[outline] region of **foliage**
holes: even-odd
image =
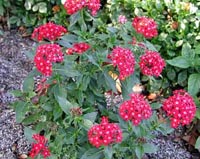
[[[168,134],[173,130],[170,126],[169,122],[169,118],[164,119],[156,114],[162,110],[162,96],[153,101],[149,101],[152,111],[152,115],[148,120],[144,120],[137,126],[130,121],[123,120],[119,114],[119,109],[122,103],[130,99],[130,94],[134,91],[133,87],[137,84],[143,84],[145,91],[164,95],[165,98],[170,95],[172,91],[177,84],[183,87],[188,87],[188,91],[194,96],[199,92],[199,66],[198,62],[199,56],[199,46],[195,40],[191,40],[188,36],[185,28],[171,28],[172,22],[180,22],[180,26],[184,25],[182,19],[186,17],[188,23],[194,24],[196,22],[190,21],[192,16],[197,16],[198,11],[194,13],[182,8],[182,3],[176,3],[173,6],[166,1],[136,1],[133,3],[130,1],[110,1],[93,17],[84,8],[70,16],[64,21],[66,14],[60,2],[54,1],[42,1],[26,0],[24,6],[20,11],[20,7],[23,2],[18,0],[15,7],[12,12],[20,16],[11,17],[10,22],[21,24],[21,20],[22,14],[26,15],[23,23],[28,26],[32,26],[52,20],[67,27],[68,32],[56,40],[52,41],[45,40],[38,43],[41,45],[53,43],[61,46],[64,53],[63,57],[63,61],[53,61],[53,74],[46,79],[35,67],[24,81],[22,90],[13,91],[13,94],[20,98],[12,105],[16,112],[16,121],[25,125],[25,134],[31,143],[32,141],[30,134],[45,132],[44,134],[48,139],[48,145],[51,151],[51,159],[64,158],[79,158],[83,159],[114,158],[141,158],[146,153],[153,153],[158,148],[154,145],[147,142],[154,137],[153,132],[158,131],[164,134]],[[123,139],[121,143],[114,143],[108,146],[103,146],[96,148],[89,143],[87,133],[90,128],[100,122],[101,116],[108,116],[110,123],[118,123],[123,133]],[[161,56],[166,58],[168,64],[163,74],[157,77],[150,76],[146,76],[141,73],[139,64],[141,55],[145,54],[146,49],[155,52],[159,52]],[[120,70],[115,67],[112,62],[111,53],[116,46],[128,49],[134,54],[135,63],[134,73],[123,79],[119,78]],[[151,39],[146,39],[133,28],[131,20],[136,15],[146,15],[157,20],[159,28],[159,33],[158,37]],[[105,98],[105,92],[111,92],[112,96],[120,92],[123,97],[123,101],[117,105],[112,105],[108,108]],[[91,46],[83,52],[76,53],[69,51],[76,46],[74,44],[86,43]],[[123,24],[118,22],[118,16],[124,14],[129,19]],[[51,7],[59,4],[60,10],[52,17]],[[39,76],[43,77],[38,86],[34,84],[34,77]],[[29,55],[35,61],[35,55],[31,55],[38,51],[35,47]],[[197,28],[193,28],[194,37],[198,40]],[[30,17],[30,24],[26,21]],[[175,41],[179,41],[179,45],[175,44]],[[164,10],[166,14],[160,14]],[[169,13],[171,18],[167,20]],[[180,39],[184,42],[180,45]],[[129,14],[131,10],[133,15]],[[197,149],[200,145],[197,143]],[[167,88],[170,86],[174,88]]]
[[[0,15],[6,17],[7,19],[8,26],[12,28],[15,27],[24,26],[28,28],[32,31],[33,27],[36,26],[46,23],[48,21],[54,21],[59,24],[67,25],[66,18],[66,12],[65,12],[63,7],[61,1],[51,0],[24,0],[26,1],[18,0],[10,0],[6,1],[2,0],[0,2]]]

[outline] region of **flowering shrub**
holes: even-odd
[[[50,76],[52,73],[52,63],[58,62],[62,62],[63,60],[63,54],[59,45],[55,44],[45,44],[41,45],[37,48],[35,58],[34,56],[34,60],[36,67],[42,74],[46,76]]]
[[[119,77],[120,80],[122,80],[131,75],[134,71],[135,61],[133,53],[132,54],[131,50],[117,46],[118,47],[114,48],[110,56],[111,60],[112,60],[113,66],[117,66],[120,74]]]
[[[64,4],[64,8],[65,8],[68,14],[70,14],[70,15],[75,13],[85,7],[89,7],[88,8],[91,12],[92,15],[96,15],[97,12],[100,8],[100,0],[66,0]]]
[[[47,139],[43,136],[38,134],[34,134],[33,137],[33,139],[37,142],[32,144],[32,148],[29,155],[31,158],[35,158],[40,152],[44,158],[46,158],[50,156],[50,151],[46,145],[47,143]]]
[[[133,86],[137,84],[141,84],[143,79],[153,87],[155,83],[160,80],[162,72],[165,66],[165,62],[154,46],[145,37],[149,39],[154,37],[158,34],[157,29],[157,25],[153,19],[145,17],[137,17],[132,21],[120,22],[117,24],[102,24],[103,16],[92,17],[83,7],[87,7],[94,15],[99,8],[99,1],[71,1],[67,0],[64,5],[68,13],[71,14],[69,27],[67,29],[62,27],[58,30],[54,29],[54,25],[45,24],[48,29],[42,29],[42,32],[37,30],[33,32],[32,37],[39,41],[39,46],[34,50],[33,59],[35,67],[25,80],[21,91],[12,92],[17,96],[21,98],[12,105],[16,112],[16,118],[17,122],[22,122],[25,126],[25,135],[30,134],[37,134],[43,131],[48,140],[48,147],[50,151],[46,151],[46,139],[40,140],[36,139],[38,145],[30,153],[30,157],[34,156],[41,152],[43,157],[47,157],[51,154],[50,158],[79,158],[83,159],[106,158],[141,158],[146,153],[152,153],[156,151],[156,146],[147,142],[152,136],[152,131],[159,131],[166,134],[173,130],[168,122],[161,121],[157,115],[157,109],[164,110],[174,119],[173,107],[168,109],[164,107],[171,107],[164,102],[164,106],[158,101],[149,102],[141,92],[133,93]],[[121,93],[123,97],[123,101],[118,104],[107,106],[105,94],[109,92],[113,95]],[[195,105],[193,104],[193,109],[187,122],[191,122],[195,111]],[[35,84],[34,77],[41,76],[40,82]],[[173,102],[180,101],[174,97]],[[38,147],[41,142],[42,148]],[[144,37],[138,35],[143,33]],[[189,99],[185,91],[185,96]],[[184,120],[179,118],[181,121],[178,125]],[[116,88],[116,85],[121,88]],[[162,89],[163,86],[157,89]]]
[[[43,41],[41,40],[47,39],[51,41],[53,41],[60,37],[63,34],[67,32],[67,30],[63,27],[59,25],[57,25],[51,22],[48,23],[43,25],[42,25],[39,27],[34,29],[33,33],[32,34],[32,38],[37,40],[39,41]]]
[[[71,49],[70,47],[67,51],[67,54],[69,55],[73,55],[71,54],[75,53],[81,54],[86,51],[90,48],[90,45],[86,43],[82,42],[83,43],[75,43]]]
[[[177,90],[173,92],[174,95],[170,97],[166,100],[165,100],[163,104],[163,108],[167,113],[171,121],[171,125],[173,128],[177,128],[180,124],[184,126],[190,124],[194,117],[196,112],[196,106],[193,100],[193,99],[186,91],[182,90]]]
[[[152,38],[157,36],[158,34],[157,29],[157,25],[155,21],[153,19],[145,17],[135,17],[133,20],[132,24],[136,31],[141,34],[146,38]]]
[[[139,94],[131,94],[131,99],[121,104],[119,111],[121,117],[125,120],[131,120],[133,124],[134,125],[136,126],[140,124],[140,123],[143,119],[147,119],[151,117],[152,113],[150,105],[145,101],[143,96]]]
[[[140,63],[139,63],[141,71],[144,75],[152,76],[156,76],[156,77],[160,76],[165,65],[165,63],[164,59],[162,59],[160,55],[159,54],[159,53],[152,51],[146,50],[144,56],[143,54],[140,58]]]
[[[88,136],[89,142],[93,145],[98,148],[98,147],[103,146],[107,146],[112,143],[119,142],[123,141],[122,140],[122,133],[120,127],[118,125],[111,123],[109,123],[107,118],[106,117],[102,117],[102,120],[100,124],[92,126],[88,132]]]

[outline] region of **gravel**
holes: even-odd
[[[33,42],[27,38],[27,39],[23,38],[14,30],[8,32],[4,32],[3,37],[0,37],[0,159],[17,159],[22,154],[27,154],[29,149],[30,149],[30,145],[24,136],[23,129],[23,125],[16,123],[15,118],[15,114],[13,110],[9,107],[9,103],[13,102],[15,99],[10,92],[12,90],[20,89],[23,80],[31,69],[33,65],[25,55],[26,51],[31,49]]]
[[[31,69],[33,65],[31,61],[25,56],[25,52],[30,49],[35,44],[31,40],[27,38],[23,38],[14,30],[9,32],[5,32],[3,37],[0,37],[0,109],[0,159],[17,159],[22,154],[27,154],[30,148],[30,145],[24,136],[23,130],[23,126],[15,122],[15,114],[13,110],[9,108],[8,104],[16,99],[8,92],[12,90],[20,89],[23,80]],[[159,149],[156,153],[152,154],[145,155],[145,159],[196,159],[200,158],[192,156],[187,150],[183,141],[177,141],[173,140],[173,134],[168,136],[164,136],[158,133],[156,137],[149,142],[151,142],[158,146]],[[115,96],[111,96],[107,94],[108,109],[112,109],[113,105],[117,105],[122,101],[122,97],[119,95]]]

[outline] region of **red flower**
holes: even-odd
[[[32,144],[32,148],[29,154],[30,157],[33,158],[34,158],[40,153],[42,154],[44,158],[49,157],[50,155],[50,151],[46,145],[48,140],[43,136],[42,136],[38,134],[34,134],[32,138],[37,142]]]
[[[133,20],[132,25],[136,31],[137,32],[141,34],[146,38],[152,38],[157,36],[158,34],[157,29],[157,25],[155,21],[153,19],[145,17],[135,17]]]
[[[142,95],[134,93],[133,93],[129,96],[131,96],[131,99],[126,101],[121,104],[119,109],[119,113],[122,119],[127,120],[125,121],[131,120],[133,124],[133,125],[137,126],[142,120],[150,118],[152,114],[151,108],[148,102],[144,100],[144,97]]]
[[[88,7],[89,10],[91,10],[92,15],[96,15],[97,12],[100,8],[100,0],[66,0],[65,4],[64,2],[64,7],[69,15],[73,14],[85,7]]]
[[[119,77],[120,80],[122,80],[134,73],[135,59],[133,53],[132,54],[131,50],[117,46],[117,47],[114,48],[110,56],[111,59],[114,66],[117,66],[120,74]]]
[[[71,54],[75,53],[81,54],[86,51],[90,48],[90,45],[86,43],[82,42],[78,43],[75,43],[72,48],[68,48],[66,52],[67,55],[73,55]]]
[[[34,58],[34,62],[38,71],[42,73],[42,74],[46,76],[50,76],[52,73],[52,63],[55,62],[62,62],[64,58],[60,46],[56,44],[45,44],[41,45],[37,48],[35,57]]]
[[[100,0],[88,0],[87,6],[90,11],[91,9],[91,13],[93,16],[96,15],[97,11],[100,9],[101,3],[100,5]]]
[[[86,43],[82,43],[84,42],[80,43],[75,43],[73,46],[73,51],[79,54],[81,54],[86,51],[90,48],[90,45]]]
[[[47,23],[38,27],[39,28],[35,28],[32,34],[32,38],[35,39],[39,40],[37,41],[43,41],[41,40],[47,39],[51,41],[53,41],[60,37],[63,34],[67,32],[67,30],[63,27],[59,25],[57,25],[51,22],[50,22],[48,23]]]
[[[161,57],[159,53],[157,52],[146,50],[145,54],[140,57],[140,61],[139,63],[141,71],[144,75],[153,76],[154,76],[158,77],[161,73],[163,69],[165,66],[165,62]]]
[[[187,125],[192,121],[195,115],[196,111],[196,106],[194,102],[192,97],[184,90],[177,90],[173,92],[173,96],[170,97],[163,102],[163,109],[165,110],[171,121],[171,127],[176,128],[181,124],[182,126]]]
[[[122,132],[120,128],[117,124],[111,123],[108,122],[108,118],[106,117],[102,117],[102,120],[100,124],[92,126],[88,132],[88,138],[90,143],[94,146],[98,148],[98,147],[103,146],[107,146],[113,143],[117,143],[122,141]]]

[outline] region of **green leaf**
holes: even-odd
[[[27,125],[31,124],[35,122],[40,118],[41,114],[39,113],[34,114],[30,115],[23,120],[23,124],[26,125]]]
[[[183,57],[190,58],[194,58],[194,54],[195,55],[192,49],[191,50],[191,45],[189,43],[185,43],[182,47],[182,49],[181,53]]]
[[[157,51],[157,50],[154,46],[153,44],[148,41],[145,41],[145,46],[150,50],[158,52]]]
[[[47,13],[47,4],[44,2],[40,2],[42,3],[38,3],[39,7],[39,12],[42,13]]]
[[[58,118],[62,116],[63,112],[61,108],[59,106],[53,109],[53,111],[54,121],[58,119]]]
[[[83,125],[86,131],[87,131],[93,126],[93,122],[92,121],[87,119],[83,119]]]
[[[66,90],[63,85],[55,85],[53,88],[54,97],[58,100],[57,96],[58,98],[58,96],[61,97],[66,98],[67,97],[67,93]]]
[[[196,149],[200,150],[200,136],[199,136],[196,141],[195,146]]]
[[[68,29],[72,27],[73,25],[77,23],[77,22],[81,17],[80,11],[79,11],[74,14],[70,16],[70,25]]]
[[[67,48],[71,48],[72,46],[70,43],[64,40],[61,39],[57,41],[58,44]]]
[[[162,105],[163,104],[159,103],[155,102],[157,103],[152,103],[151,106],[153,109],[159,109]]]
[[[25,127],[24,130],[24,134],[26,138],[27,138],[30,143],[34,142],[33,138],[31,137],[35,134],[37,134],[37,132],[33,130],[28,127]]]
[[[34,87],[34,80],[32,76],[29,76],[24,80],[23,85],[23,91],[26,92],[32,92]]]
[[[167,70],[167,76],[169,80],[174,80],[176,77],[176,73],[174,69],[172,68],[171,68]]]
[[[70,109],[73,108],[73,105],[66,99],[62,97],[59,97],[58,95],[58,102],[62,110],[67,114],[71,113],[70,112]]]
[[[87,30],[87,26],[83,17],[79,19],[79,24],[81,27],[81,31],[86,32]],[[83,11],[83,10],[82,9],[82,11]]]
[[[142,158],[144,154],[144,150],[142,146],[138,145],[137,147],[136,145],[135,152],[138,159],[142,159]]]
[[[76,36],[72,34],[67,34],[63,36],[62,35],[61,39],[67,42],[72,43],[79,41],[78,40],[77,36]]]
[[[147,143],[143,145],[144,152],[147,153],[155,153],[158,149],[159,148],[155,145],[151,143]]]
[[[178,74],[178,83],[181,84],[187,80],[187,70],[185,70],[181,72]]]
[[[197,108],[195,116],[197,119],[200,119],[200,109],[198,108]]]
[[[27,9],[25,10],[31,10],[31,8],[33,4],[33,0],[26,0],[25,5],[24,3],[24,7]]]
[[[107,30],[110,32],[115,34],[117,31],[117,29],[113,27],[107,27]]]
[[[176,42],[175,46],[178,47],[182,45],[183,44],[183,40],[180,40]]]
[[[132,90],[133,86],[141,82],[139,81],[139,77],[138,73],[140,72],[136,73],[135,71],[135,73],[131,75],[131,76],[127,78],[123,81],[121,81],[122,87],[122,95],[124,100],[130,99],[130,93],[132,93]]]
[[[195,95],[199,92],[200,86],[200,74],[192,74],[189,76],[188,83],[188,92],[192,95],[194,96]]]
[[[32,7],[32,11],[34,12],[38,11],[39,7],[39,5],[37,4]]]
[[[4,14],[4,9],[1,3],[0,6],[0,16],[3,16]]]
[[[27,103],[21,101],[19,102],[18,102],[15,108],[16,116],[16,121],[17,123],[21,123],[25,117],[25,115],[28,109],[27,104]]]
[[[103,151],[100,149],[92,148],[88,150],[82,155],[84,156],[81,156],[81,159],[102,159],[103,157]]]
[[[97,64],[97,59],[94,58],[94,56],[85,54],[88,58],[90,62],[98,67],[100,67],[98,63]]]
[[[9,92],[16,97],[19,97],[23,95],[23,93],[19,90],[13,90]]]
[[[106,159],[112,159],[113,154],[113,150],[111,146],[106,146],[104,150],[104,154]]]
[[[159,125],[158,130],[159,131],[163,134],[166,135],[171,133],[175,130],[172,128],[171,127],[170,122],[165,122],[167,123],[163,123]]]
[[[195,54],[200,54],[200,43],[199,45],[195,46]]]
[[[28,50],[30,51],[25,51],[26,56],[32,60],[34,59],[35,54],[35,50]]]
[[[116,83],[114,79],[106,72],[102,73],[104,74],[106,85],[107,83],[107,86],[111,88],[113,92],[117,92],[116,85]]]
[[[93,124],[96,119],[98,113],[96,112],[90,112],[92,113],[88,113],[83,116],[84,119],[87,119],[90,120]]]
[[[9,19],[10,24],[14,24],[17,23],[17,22],[19,18],[20,17],[15,16],[11,16]]]
[[[187,58],[182,56],[177,56],[179,57],[176,57],[170,60],[166,60],[167,62],[168,63],[173,66],[175,66],[181,68],[187,68],[191,66],[191,62],[190,59]]]

